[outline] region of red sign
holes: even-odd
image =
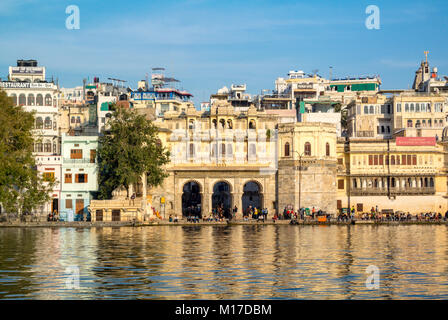
[[[399,146],[434,146],[436,145],[436,141],[435,137],[397,137],[396,140],[396,145]]]

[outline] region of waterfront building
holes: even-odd
[[[35,139],[34,146],[34,155],[36,158],[37,168],[45,179],[57,178],[61,165],[59,127],[58,100],[58,87],[54,81],[46,78],[46,68],[38,65],[37,60],[17,60],[17,66],[9,66],[9,73],[7,81],[0,81],[0,88],[6,91],[7,95],[11,97],[16,105],[24,106],[24,111],[35,112],[35,127],[33,133]],[[52,200],[39,209],[38,213],[47,213],[51,211],[58,210],[60,186],[58,182],[54,191],[50,195]]]
[[[87,209],[91,200],[95,197],[98,190],[98,170],[97,161],[98,135],[96,132],[89,135],[85,134],[77,136],[65,133],[62,136],[62,163],[61,178],[62,182],[61,193],[61,218],[65,220],[70,220],[70,216],[77,220],[81,220],[83,216],[89,213]]]
[[[380,209],[402,210],[413,214],[423,212],[445,212],[447,208],[447,202],[446,147],[434,137],[397,137],[393,139],[385,139],[349,138],[338,142],[338,179],[337,184],[338,188],[337,205],[338,209],[354,206],[358,212],[369,212],[371,208],[378,205]]]

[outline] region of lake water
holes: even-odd
[[[448,299],[448,229],[443,225],[376,226],[370,225],[344,226],[277,226],[248,225],[244,226],[206,226],[94,228],[0,228],[0,299],[424,299]],[[379,269],[379,289],[366,288],[367,268],[372,264]],[[79,269],[79,288],[75,280]]]

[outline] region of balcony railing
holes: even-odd
[[[376,196],[385,195],[428,195],[435,194],[435,187],[424,187],[422,188],[390,188],[389,192],[386,188],[361,188],[351,189],[350,194],[352,196],[367,196],[372,195]]]
[[[83,158],[79,159],[63,158],[63,164],[81,164],[90,163],[95,164],[96,162],[96,160],[93,161],[90,159]]]

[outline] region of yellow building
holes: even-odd
[[[337,205],[338,209],[354,206],[358,212],[367,212],[378,205],[379,209],[388,209],[399,210],[412,213],[429,212],[446,212],[448,203],[447,193],[446,157],[447,153],[444,143],[438,142],[432,137],[398,137],[394,139],[360,139],[352,138],[346,141],[341,140],[338,144],[338,188]]]

